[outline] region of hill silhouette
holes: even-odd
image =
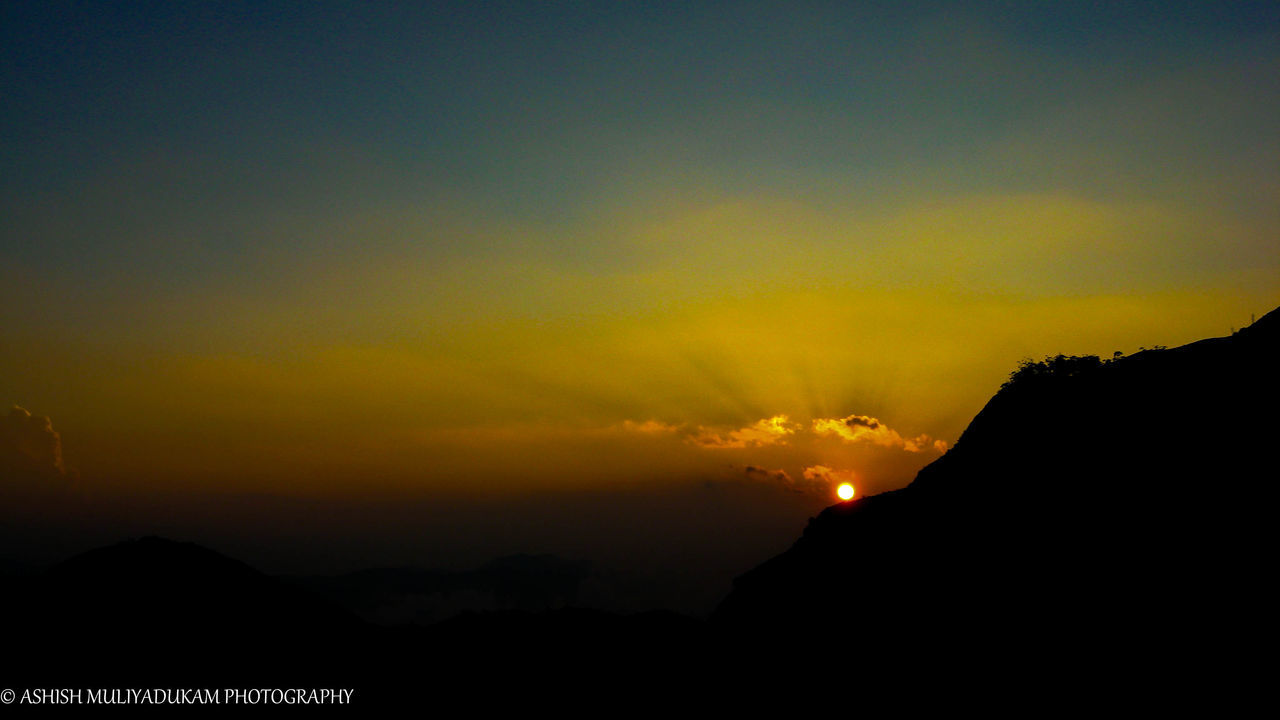
[[[712,617],[731,636],[764,634],[775,639],[801,637],[846,624],[860,657],[886,661],[963,656],[965,668],[1052,676],[1050,669],[1091,667],[1095,672],[1164,672],[1167,679],[1251,671],[1239,664],[1242,637],[1257,637],[1271,611],[1263,593],[1274,546],[1271,504],[1280,379],[1275,366],[1280,342],[1280,310],[1229,337],[1215,338],[1172,349],[1149,350],[1111,360],[1060,357],[1023,365],[976,416],[951,450],[926,468],[905,488],[829,507],[813,520],[792,548],[734,580],[734,588]]]
[[[517,554],[497,558],[476,569],[467,571],[408,568],[372,568],[334,576],[291,577],[291,582],[306,588],[372,623],[388,625],[407,623],[428,624],[448,619],[467,611],[501,610],[542,611],[573,606],[579,584],[589,575],[587,565],[546,554]]]
[[[210,549],[189,543],[149,537],[92,550],[45,569],[13,566],[0,601],[7,649],[15,662],[4,680],[12,687],[298,687],[354,688],[359,707],[432,707],[441,702],[463,702],[486,708],[559,704],[626,690],[660,679],[665,688],[685,687],[693,656],[677,651],[703,642],[704,622],[662,611],[625,615],[567,607],[534,611],[519,608],[570,590],[583,569],[552,556],[517,555],[500,558],[470,572],[378,570],[326,579],[337,584],[315,590],[317,579],[274,578]],[[430,625],[380,625],[367,622],[336,601],[348,600],[357,611],[364,603],[405,593],[434,593],[442,589],[487,589],[513,609],[464,613]]]
[[[154,537],[147,537],[85,552],[53,566],[14,577],[5,597],[4,614],[10,621],[9,644],[25,658],[19,674],[32,681],[53,680],[63,684],[75,679],[151,682],[216,668],[218,678],[245,679],[278,673],[283,662],[298,668],[315,669],[306,659],[320,646],[353,646],[368,640],[368,630],[352,613],[202,546]]]

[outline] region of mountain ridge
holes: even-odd
[[[1280,341],[1280,309],[1228,337],[1207,339],[1176,348],[1149,350],[1110,361],[1079,363],[1070,372],[1016,373],[982,409],[947,453],[920,471],[908,487],[828,507],[816,516],[791,548],[740,576],[711,619],[730,633],[792,637],[821,632],[842,619],[856,624],[862,653],[901,658],[904,646],[1001,648],[1000,653],[1057,664],[1095,647],[1162,666],[1180,663],[1204,669],[1194,652],[1235,652],[1232,634],[1256,632],[1265,614],[1262,568],[1269,566],[1271,489],[1257,472],[1275,462],[1268,451],[1280,429],[1271,410],[1280,396],[1274,365]]]

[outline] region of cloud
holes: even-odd
[[[788,436],[793,435],[799,426],[789,420],[788,415],[778,415],[768,418],[762,419],[749,426],[727,432],[701,427],[689,437],[688,441],[701,447],[712,448],[742,448],[786,444]]]
[[[923,452],[928,449],[945,452],[948,444],[941,440],[935,440],[926,434],[922,434],[914,438],[906,438],[877,419],[869,416],[859,415],[850,415],[843,418],[819,418],[813,420],[812,430],[821,437],[836,437],[849,443],[868,442],[885,447],[898,448],[915,453]]]
[[[805,466],[800,477],[794,477],[784,469],[770,469],[754,465],[745,466],[735,466],[747,480],[781,487],[799,493],[827,496],[832,495],[836,487],[843,483],[848,483],[858,489],[860,477],[855,471],[846,469],[836,469],[823,465]]]
[[[780,469],[776,470],[771,470],[751,465],[747,465],[744,469],[744,475],[750,480],[762,482],[778,483],[788,486],[794,485],[794,481],[790,475],[784,470]]]
[[[847,482],[857,488],[857,475],[853,470],[835,469],[822,465],[817,465],[804,468],[803,473],[803,478],[808,481],[832,487]]]
[[[60,435],[53,429],[49,417],[35,416],[23,408],[14,405],[6,416],[0,419],[0,472],[6,476],[29,477],[60,477],[67,474],[63,463]]]
[[[752,424],[738,429],[702,426],[674,425],[651,419],[641,422],[626,419],[619,427],[625,432],[652,436],[667,435],[678,435],[687,442],[699,447],[717,449],[735,449],[787,444],[788,438],[804,427],[791,421],[787,415],[781,414],[759,420]]]
[[[672,425],[651,419],[643,422],[638,422],[630,420],[625,420],[621,426],[624,431],[648,435],[659,435],[676,433],[680,430],[680,426]]]
[[[823,479],[811,476],[807,468],[803,477],[794,477],[784,469],[773,470],[755,465],[748,465],[740,469],[748,481],[775,486],[796,493],[814,495],[829,495],[832,486]]]

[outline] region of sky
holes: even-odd
[[[537,546],[572,555],[629,547],[631,562],[667,542],[673,558],[696,544],[741,571],[786,546],[847,480],[863,495],[901,487],[952,444],[1020,359],[1058,353],[1103,355],[1224,335],[1280,304],[1280,5],[1275,3],[549,2],[426,3],[94,2],[4,3],[0,18],[0,402],[15,406],[5,424],[9,485],[61,488],[29,526],[174,534],[252,550],[282,566],[399,560],[450,563]]]

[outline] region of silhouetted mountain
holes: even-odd
[[[1269,580],[1274,533],[1271,504],[1279,391],[1280,310],[1233,335],[1102,362],[1095,358],[1052,358],[1023,366],[977,415],[951,450],[924,469],[907,488],[832,506],[812,520],[794,547],[740,577],[712,618],[730,634],[792,638],[847,625],[851,652],[864,662],[920,662],[943,655],[963,657],[955,671],[1006,673],[1033,670],[1044,679],[1064,668],[1101,673],[1175,668],[1174,678],[1218,673],[1239,658],[1243,640],[1270,626]]]
[[[428,707],[447,698],[496,707],[528,703],[561,704],[663,678],[670,687],[686,682],[694,655],[673,651],[701,641],[704,623],[672,613],[656,612],[626,616],[583,609],[468,611],[447,622],[424,626],[379,627],[368,624],[294,580],[275,579],[218,553],[196,545],[151,537],[86,552],[49,568],[12,575],[0,604],[5,619],[5,645],[16,664],[5,680],[15,687],[309,687],[356,688],[361,707],[409,704]],[[415,592],[450,587],[484,587],[514,605],[571,588],[583,569],[554,557],[521,555],[500,558],[472,572],[374,571],[351,574],[363,578],[356,586]],[[659,666],[650,659],[667,656]]]
[[[292,582],[302,585],[355,613],[364,620],[379,624],[417,623],[428,624],[448,619],[464,612],[509,610],[538,611],[572,607],[578,586],[588,575],[587,566],[551,555],[518,554],[498,558],[477,569],[468,571],[429,570],[410,568],[380,568],[363,570],[336,576],[293,578]]]
[[[363,639],[367,631],[357,618],[312,594],[284,584],[244,564],[197,545],[149,537],[87,552],[28,576],[5,597],[5,616],[13,619],[10,646],[23,649],[24,673],[33,679],[112,678],[160,679],[195,664],[218,668],[220,677],[245,677],[278,670],[281,663],[298,663],[319,645],[348,645]],[[235,661],[224,666],[213,660],[225,654]]]

